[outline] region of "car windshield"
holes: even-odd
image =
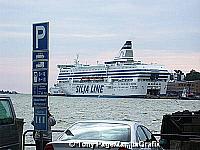
[[[114,123],[96,122],[80,122],[75,124],[67,130],[65,132],[60,138],[60,140],[64,141],[69,140],[97,140],[110,141],[114,141],[129,142],[130,140],[130,126],[126,124]]]

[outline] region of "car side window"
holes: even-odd
[[[9,124],[13,123],[14,120],[13,117],[9,102],[10,101],[2,100],[0,102],[0,125]]]
[[[142,126],[142,128],[144,131],[146,135],[149,140],[152,140],[152,134],[146,127]]]
[[[138,126],[137,128],[136,135],[138,143],[140,141],[146,141],[147,139],[147,138],[144,132],[141,127],[142,126]]]

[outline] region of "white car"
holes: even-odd
[[[128,121],[94,120],[88,120],[82,121],[77,122],[72,125],[66,130],[61,135],[56,141],[48,143],[45,147],[45,150],[89,150],[94,149],[92,150],[98,149],[125,150],[132,149],[137,150],[135,149],[151,150],[160,149],[159,145],[155,138],[152,134],[147,128],[140,124],[132,121]]]

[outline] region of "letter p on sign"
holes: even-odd
[[[38,42],[39,38],[40,40],[44,38],[45,36],[45,27],[43,26],[36,26],[36,48],[38,48]],[[42,31],[42,33],[39,33],[39,31]]]
[[[43,23],[33,24],[33,50],[48,50],[49,40],[48,42],[49,36],[49,23],[47,22],[48,23]]]

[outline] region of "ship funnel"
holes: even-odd
[[[131,61],[133,61],[133,57],[132,42],[130,41],[126,41],[126,42],[121,49],[118,57],[115,58],[115,60],[118,59],[125,59]]]
[[[121,50],[126,49],[132,49],[132,42],[130,41],[126,41],[126,42],[122,48],[121,49]]]

